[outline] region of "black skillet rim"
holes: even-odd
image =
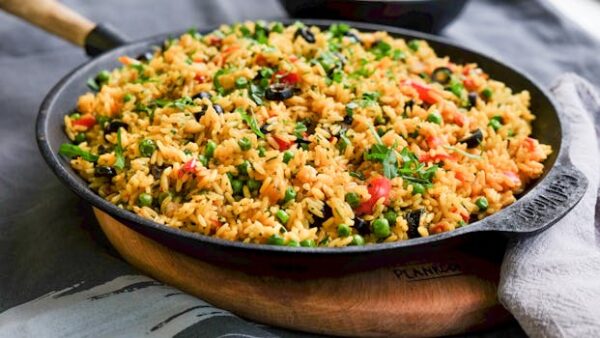
[[[484,228],[484,224],[502,221],[502,216],[519,207],[524,198],[535,193],[539,186],[550,177],[565,156],[565,133],[556,102],[546,89],[534,80],[525,72],[518,68],[496,58],[463,46],[448,39],[406,29],[375,24],[338,20],[292,19],[278,19],[285,24],[291,24],[296,21],[301,21],[308,25],[323,27],[336,23],[346,23],[359,30],[370,31],[382,30],[395,35],[425,40],[449,46],[477,56],[485,58],[517,73],[534,86],[542,93],[554,108],[558,116],[558,126],[561,130],[560,145],[555,161],[538,183],[529,191],[512,204],[496,213],[466,226],[448,232],[402,241],[360,246],[350,246],[338,248],[320,247],[314,248],[279,246],[232,241],[185,231],[163,225],[144,218],[108,202],[92,191],[78,175],[67,171],[68,162],[53,152],[46,137],[47,131],[48,112],[55,98],[60,95],[66,83],[77,74],[84,73],[102,60],[111,59],[125,50],[139,48],[145,46],[149,48],[172,36],[179,36],[186,31],[157,35],[120,46],[82,64],[66,75],[50,90],[41,105],[36,125],[36,138],[43,157],[59,179],[84,200],[120,221],[135,223],[140,226],[182,237],[188,240],[199,241],[214,245],[255,252],[266,252],[299,253],[315,255],[345,255],[353,253],[368,253],[404,249],[421,246],[426,244],[433,245],[449,239],[475,232],[487,231],[500,232],[496,230]],[[219,25],[198,31],[205,33],[209,32],[219,27]],[[544,229],[553,223],[541,225]],[[524,235],[529,232],[519,232]]]

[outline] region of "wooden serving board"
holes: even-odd
[[[459,252],[444,253],[443,257],[424,257],[417,262],[413,261],[401,265],[336,277],[325,277],[303,280],[266,276],[258,276],[214,266],[199,260],[172,250],[132,230],[100,210],[93,209],[103,231],[114,246],[128,262],[157,279],[194,295],[216,306],[255,321],[291,329],[331,335],[373,337],[407,336],[418,337],[447,335],[488,328],[509,320],[510,316],[498,302],[496,294],[499,271],[499,265],[488,260]]]

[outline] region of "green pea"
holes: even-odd
[[[348,225],[344,224],[339,224],[338,227],[337,231],[339,236],[344,237],[351,235],[351,229]]]
[[[96,77],[96,80],[99,85],[101,85],[109,81],[110,77],[110,72],[107,71],[107,70],[103,70],[99,72]]]
[[[408,42],[408,46],[412,51],[416,51],[415,52],[419,50],[419,41],[417,40],[411,40]]]
[[[365,244],[365,240],[364,239],[360,234],[354,234],[351,242],[350,241],[350,245],[353,245],[360,246]]]
[[[486,198],[484,197],[479,197],[475,202],[476,206],[478,207],[480,211],[486,211],[489,206],[489,204]]]
[[[283,155],[283,162],[287,164],[294,157],[294,153],[290,151],[285,151]]]
[[[252,192],[258,191],[262,185],[260,181],[252,179],[251,179],[247,181],[247,183],[248,189]]]
[[[81,114],[79,113],[74,113],[69,116],[71,120],[77,120],[81,118]]]
[[[128,93],[123,96],[123,100],[124,102],[128,102],[132,100],[135,97],[132,94]]]
[[[155,152],[157,147],[155,142],[153,140],[149,139],[143,139],[139,144],[139,150],[142,156],[146,157],[150,157]]]
[[[300,242],[300,245],[303,247],[316,247],[316,242],[314,240],[310,239],[305,239]]]
[[[265,157],[266,155],[266,148],[265,150],[264,146],[259,146],[258,149],[258,153],[259,157]]]
[[[242,151],[246,151],[250,149],[252,145],[250,140],[248,138],[244,137],[237,141],[240,148]]]
[[[502,123],[499,120],[495,119],[491,119],[488,124],[488,126],[492,127],[495,131],[497,131],[502,127]]]
[[[378,115],[375,119],[374,121],[376,125],[378,125],[385,124],[386,122],[385,118],[381,115]]]
[[[231,184],[234,196],[235,195],[241,195],[243,190],[243,182],[240,180],[236,179],[232,179],[231,182]]]
[[[466,226],[466,222],[462,220],[461,220],[457,222],[457,226],[460,227],[464,226],[465,224]]]
[[[352,208],[356,208],[360,205],[361,201],[360,197],[357,193],[351,192],[345,194],[345,200]]]
[[[441,125],[442,121],[442,118],[440,114],[436,113],[430,113],[427,118],[427,121],[440,125]]]
[[[204,154],[208,159],[212,158],[217,147],[216,143],[214,141],[210,140],[209,140],[206,145],[204,152]]]
[[[241,89],[245,88],[247,86],[248,82],[248,80],[247,79],[243,77],[240,77],[235,80],[235,84],[236,88]]]
[[[417,194],[421,194],[422,196],[425,192],[425,188],[423,184],[419,183],[412,183],[412,187],[413,187],[412,193],[416,195]]]
[[[508,137],[514,137],[516,134],[514,130],[512,129],[510,129],[507,134]]]
[[[281,33],[284,31],[284,27],[282,23],[280,22],[276,22],[272,25],[271,30],[272,32]]]
[[[277,211],[275,215],[278,220],[283,224],[285,225],[289,219],[289,215],[283,210],[282,211],[281,209]]]
[[[209,160],[208,159],[205,155],[201,154],[198,156],[198,160],[204,167],[208,167]]]
[[[293,240],[289,240],[287,244],[287,246],[294,247],[300,247],[300,243],[296,242],[298,241]]]
[[[86,137],[85,133],[77,133],[74,138],[74,142],[77,144],[79,144],[86,141]]]
[[[375,220],[372,222],[372,227],[374,235],[378,238],[386,238],[390,236],[391,232],[388,220],[384,218],[380,218]]]
[[[384,218],[392,225],[396,224],[397,214],[393,210],[389,210],[384,214]]]
[[[145,207],[143,206],[150,207],[152,204],[153,198],[150,194],[146,193],[141,193],[138,197],[138,205],[141,207]]]
[[[493,93],[491,89],[489,88],[484,88],[481,93],[483,97],[487,100],[491,99],[493,95]]]
[[[267,243],[267,244],[274,245],[284,245],[285,243],[285,241],[283,237],[277,234],[275,234],[268,238]]]
[[[296,196],[296,192],[293,187],[288,187],[285,192],[283,203],[286,203],[290,201],[295,200]]]
[[[109,123],[110,120],[111,119],[105,116],[99,116],[96,118],[98,125],[102,128],[104,128],[105,127],[107,123]]]
[[[250,164],[248,161],[244,161],[239,165],[237,166],[238,172],[241,175],[248,175],[248,170],[250,166]]]

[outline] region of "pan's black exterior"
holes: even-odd
[[[552,225],[573,207],[582,197],[587,187],[587,181],[584,175],[571,164],[566,151],[570,134],[561,123],[558,107],[546,91],[521,72],[496,60],[437,37],[396,28],[356,23],[349,24],[364,31],[383,30],[400,37],[426,39],[440,55],[448,55],[455,63],[476,62],[493,78],[505,83],[516,91],[527,90],[531,93],[531,109],[537,117],[533,124],[533,135],[543,143],[551,145],[554,151],[545,163],[545,174],[526,191],[517,202],[497,213],[477,222],[450,232],[399,242],[340,248],[299,248],[239,243],[187,232],[161,225],[119,208],[103,199],[88,188],[86,183],[71,169],[67,160],[57,154],[60,144],[68,141],[63,131],[63,116],[73,110],[79,95],[86,92],[86,80],[101,70],[117,67],[117,55],[137,55],[150,50],[152,46],[161,44],[167,36],[160,36],[123,46],[103,54],[79,67],[62,79],[49,93],[41,106],[37,122],[37,141],[42,154],[56,175],[76,193],[94,206],[106,212],[133,229],[171,248],[219,265],[253,272],[282,273],[301,273],[305,275],[343,272],[366,269],[389,264],[403,259],[408,255],[418,255],[425,250],[441,250],[464,242],[477,243],[484,238],[502,238],[501,234],[512,236],[521,236],[541,231]],[[328,26],[331,21],[305,20],[308,25]]]

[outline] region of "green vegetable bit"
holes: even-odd
[[[212,158],[217,147],[216,143],[214,141],[210,140],[209,140],[206,145],[204,152],[204,154],[208,160]]]
[[[123,100],[124,102],[128,102],[132,100],[135,97],[132,94],[128,93],[123,96]]]
[[[410,40],[408,43],[408,47],[413,51],[415,52],[419,50],[419,41],[417,40]]]
[[[290,151],[285,151],[283,155],[283,162],[287,164],[290,160],[294,158],[294,153]]]
[[[234,196],[235,195],[241,195],[243,191],[243,185],[244,185],[242,181],[238,179],[232,179],[231,182],[231,184]]]
[[[345,110],[347,115],[352,117],[354,113],[355,109],[359,107],[357,103],[355,102],[351,102],[346,105]]]
[[[314,240],[310,239],[305,239],[300,242],[300,245],[303,247],[316,247],[316,242]]]
[[[298,241],[293,240],[289,240],[287,244],[287,246],[294,247],[300,247],[300,243],[296,242]]]
[[[440,125],[441,125],[442,121],[442,118],[440,114],[438,113],[430,113],[427,118],[427,121]]]
[[[492,90],[489,88],[484,88],[481,93],[483,97],[487,100],[490,100],[492,98],[493,94]]]
[[[85,133],[81,132],[81,133],[76,134],[74,138],[74,142],[77,144],[78,144],[82,143],[86,141],[86,137]]]
[[[289,220],[289,216],[285,211],[280,209],[280,210],[277,211],[275,215],[278,220],[283,224],[285,225],[288,221]]]
[[[377,219],[372,222],[372,226],[373,232],[376,237],[381,239],[389,237],[391,233],[390,226],[388,220],[384,218],[381,218]]]
[[[69,157],[69,158],[80,157],[89,162],[95,162],[98,160],[98,156],[90,153],[90,152],[82,150],[79,146],[67,143],[65,143],[60,146],[59,151],[60,154]]]
[[[200,154],[198,157],[198,160],[204,167],[208,167],[209,160],[204,154]]]
[[[73,120],[77,120],[81,118],[81,114],[79,113],[74,113],[68,116],[71,118],[69,119]]]
[[[240,77],[235,80],[235,84],[236,88],[241,89],[245,88],[248,84],[248,80],[244,77]]]
[[[149,139],[143,139],[139,144],[139,150],[142,156],[146,157],[150,157],[155,152],[157,148],[156,144],[153,140]]]
[[[357,193],[351,192],[345,194],[345,200],[353,209],[358,207],[360,205],[361,201],[360,197]]]
[[[239,146],[242,151],[246,151],[250,149],[252,145],[250,140],[248,138],[244,137],[238,140],[238,144]]]
[[[425,193],[426,189],[424,185],[420,183],[412,183],[412,187],[413,187],[412,191],[413,195],[419,194],[423,195]]]
[[[257,150],[258,150],[258,153],[259,157],[265,157],[266,155],[266,150],[263,145],[259,146]]]
[[[284,30],[284,25],[280,22],[274,22],[271,27],[271,31],[277,33],[282,33]]]
[[[247,182],[248,189],[252,192],[255,192],[259,190],[262,184],[260,181],[252,179],[249,179]]]
[[[162,205],[163,201],[168,197],[171,197],[172,200],[173,196],[173,193],[169,191],[168,192],[164,192],[160,193],[158,199],[159,205]]]
[[[121,139],[121,132],[122,128],[119,128],[117,132],[117,144],[115,148],[115,152],[116,160],[114,166],[115,168],[120,169],[122,170],[125,166],[125,158],[123,153],[123,149]]]
[[[286,203],[290,201],[295,200],[297,194],[293,187],[292,188],[291,186],[286,189],[284,198],[283,203]]]
[[[241,175],[248,175],[248,170],[250,166],[250,163],[247,161],[243,161],[242,163],[237,166],[238,172]]]
[[[492,127],[495,131],[498,131],[502,126],[501,117],[500,117],[496,116],[489,120],[488,126]]]
[[[236,108],[235,111],[239,113],[244,121],[250,128],[255,134],[261,138],[265,138],[264,134],[260,129],[256,120],[253,115],[250,114],[240,108]]]
[[[363,237],[359,234],[354,234],[351,242],[350,241],[350,245],[360,246],[365,244],[365,241]]]
[[[153,197],[149,194],[147,193],[141,193],[138,197],[138,205],[141,207],[149,207],[151,206],[153,201]]]
[[[372,48],[371,46],[370,52],[372,52],[375,56],[377,60],[379,60],[386,56],[389,56],[391,52],[391,45],[383,41],[378,41]]]
[[[351,233],[351,229],[348,225],[344,224],[339,224],[338,227],[337,231],[339,236],[344,237],[350,236],[352,232]]]
[[[396,224],[397,215],[395,211],[391,210],[389,210],[383,215],[386,220],[391,224],[393,225]]]
[[[272,245],[284,245],[285,243],[285,241],[283,237],[277,234],[275,234],[268,238],[267,243],[267,244]]]
[[[480,211],[486,211],[489,206],[489,204],[486,198],[484,197],[479,197],[475,202],[476,206],[478,207]]]

